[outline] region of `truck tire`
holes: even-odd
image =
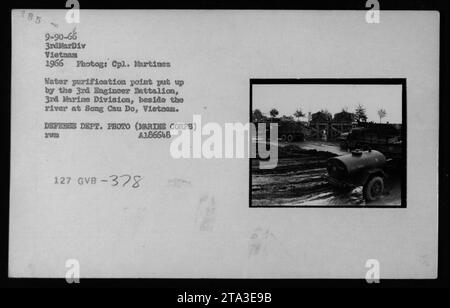
[[[287,141],[290,142],[292,142],[294,140],[294,136],[290,134],[287,136]]]
[[[369,179],[365,184],[363,187],[363,193],[364,199],[368,202],[374,201],[380,198],[383,193],[384,189],[384,181],[382,177],[378,176],[376,176],[369,178]]]

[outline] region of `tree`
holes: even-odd
[[[263,114],[262,113],[259,109],[255,109],[253,112],[252,117],[253,122],[259,122],[263,120],[264,118]]]
[[[272,118],[276,118],[277,117],[279,113],[277,109],[274,108],[270,110],[270,115]]]
[[[365,108],[360,104],[359,103],[355,110],[355,119],[358,123],[361,122],[367,122],[367,117]]]
[[[305,117],[305,115],[302,111],[301,109],[297,109],[294,114],[294,117],[298,118],[296,119],[298,120],[303,117]]]
[[[378,111],[378,115],[380,119],[380,123],[381,123],[381,119],[385,117],[387,114],[386,110],[382,109],[381,109],[379,110]]]

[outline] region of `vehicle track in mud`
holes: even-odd
[[[309,150],[305,150],[293,145],[288,145],[279,148],[279,155],[277,167],[273,169],[259,169],[259,163],[257,159],[253,159],[251,163],[252,171],[252,185],[251,189],[252,197],[252,206],[353,206],[366,205],[362,195],[362,188],[359,187],[347,192],[338,192],[329,184],[326,178],[327,173],[326,166],[327,159],[338,155],[325,151]],[[387,183],[387,190],[385,195],[375,204],[400,205],[400,184],[395,181],[392,183]]]

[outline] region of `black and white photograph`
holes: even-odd
[[[310,80],[284,80],[258,80],[251,82],[252,92],[252,110],[251,119],[255,126],[262,124],[276,124],[278,128],[278,138],[276,146],[278,150],[278,162],[274,169],[260,169],[258,159],[251,159],[251,207],[278,206],[331,206],[340,207],[359,206],[406,207],[405,193],[406,139],[406,109],[406,79],[400,79]],[[258,135],[253,137],[253,142],[267,142]]]

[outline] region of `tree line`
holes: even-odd
[[[255,109],[252,113],[252,121],[255,122],[265,121],[269,119],[273,119],[278,118],[279,112],[276,108],[272,108],[269,112],[270,117],[265,116],[259,109]],[[366,110],[364,106],[359,103],[353,114],[353,120],[359,123],[362,122],[367,122],[367,117]],[[296,118],[298,122],[301,118],[307,117],[300,107],[290,116],[283,115],[279,118],[287,120],[292,120]],[[377,112],[381,123],[382,118],[386,117],[387,113],[385,109],[381,108]],[[327,109],[322,109],[318,112],[322,112],[328,120],[331,120],[333,116]],[[342,112],[348,112],[347,108],[343,108]]]

